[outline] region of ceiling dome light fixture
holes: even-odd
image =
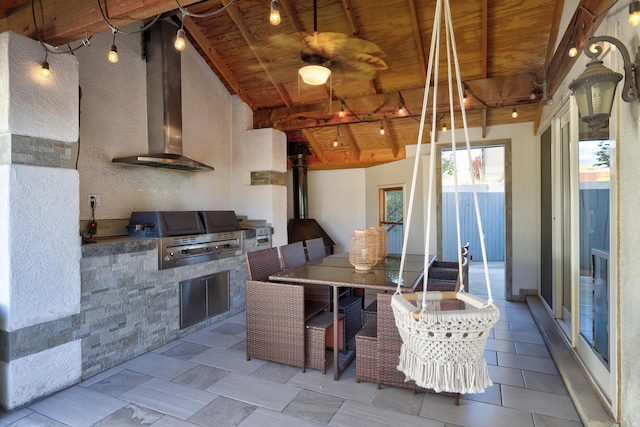
[[[299,69],[299,74],[302,79],[306,84],[315,86],[322,85],[326,83],[331,74],[331,70],[323,65],[306,65]]]
[[[176,38],[174,44],[175,49],[181,52],[185,50],[186,46],[186,35],[184,30],[182,27],[177,31]]]
[[[592,60],[586,65],[586,70],[569,85],[575,97],[582,119],[593,132],[598,131],[610,117],[617,86],[623,76],[604,66],[602,61],[597,59],[602,52],[602,48],[596,43],[605,42],[613,44],[623,57],[624,65],[624,83],[622,97],[625,102],[638,101],[640,89],[640,60],[632,63],[627,49],[618,39],[608,36],[590,37],[584,52]],[[597,46],[596,52],[592,51],[591,46]]]
[[[629,25],[633,26],[637,26],[640,25],[640,1],[636,0],[637,1],[632,1],[629,5],[629,17],[628,21]]]
[[[269,20],[271,24],[272,25],[276,26],[280,24],[281,22],[280,9],[280,5],[278,0],[272,0],[270,4],[270,15]]]
[[[302,60],[308,64],[299,69],[299,75],[306,84],[317,86],[325,84],[331,75],[331,71],[328,67],[324,66],[325,59],[318,55],[306,55],[302,54]],[[317,38],[317,0],[314,0],[314,39]]]

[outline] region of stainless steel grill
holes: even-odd
[[[158,270],[178,267],[242,254],[242,247],[241,228],[233,211],[148,211],[146,212],[133,212],[127,229],[129,235],[135,237],[158,238]]]

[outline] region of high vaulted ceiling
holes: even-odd
[[[417,142],[433,25],[436,0],[317,0],[317,24],[318,38],[314,40],[314,0],[280,0],[282,21],[278,27],[269,24],[269,0],[237,0],[225,11],[209,18],[185,17],[184,26],[191,42],[232,94],[236,94],[253,110],[255,128],[273,127],[286,132],[289,143],[309,149],[309,169],[364,167],[405,158],[405,146]],[[566,32],[558,32],[564,2],[560,0],[455,0],[450,3],[462,81],[467,90],[467,126],[482,128],[485,134],[488,126],[531,121],[537,128],[546,80],[548,96],[552,95],[574,61],[565,54],[571,39],[581,48],[597,19],[615,0],[581,0]],[[34,9],[42,40],[52,44],[68,43],[108,29],[96,0],[8,0],[0,3],[0,32],[10,30],[35,38]],[[148,19],[160,13],[182,15],[175,0],[100,0],[110,20],[117,25]],[[306,63],[301,58],[302,39],[306,35],[322,50],[334,75],[326,85],[309,87],[298,79],[298,69]],[[445,123],[451,128],[448,97],[446,52],[442,48],[437,112],[438,130]],[[203,1],[179,0],[191,14],[206,14],[228,4],[230,0]],[[461,116],[456,105],[455,127],[462,128]],[[339,133],[341,144],[333,146]],[[513,107],[517,110],[517,118],[512,117]],[[405,108],[402,113],[397,109],[402,103]],[[529,98],[533,89],[536,99]]]

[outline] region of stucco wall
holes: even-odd
[[[11,32],[0,33],[0,92],[10,96],[0,96],[0,133],[46,138],[64,142],[72,142],[77,140],[78,128],[76,117],[78,108],[78,64],[75,58],[70,55],[49,55],[47,60],[50,64],[50,68],[55,75],[48,79],[42,78],[40,74],[41,64],[45,57],[45,52],[39,44],[35,45],[30,40]]]
[[[105,58],[112,40],[111,31],[93,36],[90,46],[76,51],[80,69],[80,85],[82,90],[80,136],[80,155],[78,166],[80,177],[80,219],[89,219],[88,193],[101,195],[101,204],[95,211],[96,219],[127,219],[132,211],[161,210],[231,209],[231,119],[230,94],[189,43],[182,55],[183,154],[215,168],[213,172],[190,172],[111,163],[113,158],[147,153],[146,64],[141,57],[141,35],[117,35],[116,40],[120,62],[112,64]],[[140,28],[139,24],[132,24],[124,29],[131,32]]]
[[[612,122],[617,155],[612,166],[612,191],[616,192],[617,208],[617,240],[611,247],[611,271],[616,281],[613,291],[613,309],[617,310],[616,323],[610,326],[611,339],[619,345],[619,357],[611,359],[613,364],[618,363],[618,372],[614,380],[618,384],[613,393],[617,393],[618,408],[614,410],[614,414],[622,427],[640,425],[640,403],[636,397],[640,391],[640,360],[637,356],[640,351],[640,331],[637,326],[640,322],[640,312],[637,306],[640,299],[640,288],[637,283],[640,276],[640,265],[634,261],[637,250],[638,214],[640,210],[640,149],[638,136],[640,132],[640,103],[636,101],[629,103],[622,101],[620,93],[623,84],[619,84],[614,103]],[[633,60],[640,41],[640,29],[628,26],[628,7],[622,5],[614,7],[602,23],[594,35],[609,35],[617,38],[628,48]],[[562,83],[558,85],[553,105],[544,107],[540,129],[545,129],[553,117],[570,96],[568,86],[585,68],[588,59],[581,51],[575,64]],[[614,49],[604,59],[605,65],[617,72],[623,73],[621,56]],[[565,6],[565,13],[574,12]]]
[[[285,173],[287,168],[286,159],[286,135],[282,132],[270,128],[253,130],[252,111],[236,96],[232,97],[233,124],[232,141],[233,141],[232,204],[238,215],[243,215],[254,220],[265,220],[273,226],[272,246],[278,246],[288,243],[287,232],[287,188],[283,185],[251,185],[251,172],[262,171],[272,171]]]
[[[634,261],[637,253],[638,217],[640,210],[640,152],[640,102],[627,103],[621,100],[620,91],[623,85],[619,85],[615,103],[618,114],[614,116],[617,132],[616,132],[618,204],[618,241],[617,260],[618,282],[617,294],[618,310],[619,374],[619,404],[621,416],[621,426],[640,426],[640,401],[636,398],[640,393],[640,329],[640,311],[637,306],[640,301],[640,288],[637,281],[640,276],[640,265]],[[605,21],[598,33],[613,35],[621,40],[629,50],[633,60],[640,41],[640,29],[628,26],[626,8]],[[622,72],[621,56],[614,52],[616,62],[610,66],[618,72]]]
[[[539,166],[538,139],[534,134],[532,122],[518,124],[488,127],[485,140],[511,139],[512,225],[512,295],[518,299],[521,290],[530,290],[534,292],[538,288],[539,274],[540,207],[539,202],[539,187],[540,179]],[[469,129],[469,137],[471,142],[483,142],[480,128]],[[439,135],[439,143],[451,143],[451,132]],[[464,135],[460,129],[456,137],[457,144],[464,144]]]
[[[0,328],[5,345],[0,366],[0,407],[10,409],[69,385],[79,380],[81,373],[80,341],[70,336],[66,340],[27,344],[20,338],[39,325],[46,324],[53,328],[80,313],[80,239],[77,232],[78,192],[78,173],[72,169],[43,167],[29,164],[13,164],[8,156],[7,163],[0,165],[0,236],[2,252],[0,256],[1,285],[0,302]],[[39,43],[14,33],[5,33],[0,36],[0,65],[4,95],[1,123],[5,126],[1,133],[12,136],[30,136],[36,157],[43,148],[42,140],[53,141],[62,145],[77,138],[78,63],[72,56],[50,58],[50,65],[55,74],[44,80],[38,73],[44,54]],[[11,145],[13,138],[3,138],[3,144]],[[3,146],[2,151],[11,153],[10,147]]]
[[[404,188],[405,211],[404,216],[406,223],[408,216],[409,200],[415,157],[410,158],[374,167],[367,168],[366,179],[366,218],[367,226],[378,226],[378,191],[380,187],[400,186]],[[425,190],[428,174],[428,156],[424,156],[419,162],[420,168],[415,193],[415,198],[410,227],[410,235],[407,249],[407,253],[416,253],[421,254],[425,252],[424,241],[425,229],[426,207],[423,202],[426,198]],[[433,241],[435,243],[435,233],[432,231]],[[435,216],[431,222],[435,226]],[[435,250],[429,250],[433,254]]]
[[[310,171],[307,176],[308,188],[308,205],[309,217],[316,220],[336,243],[333,252],[343,252],[349,250],[349,238],[355,229],[362,229],[374,224],[368,224],[366,217],[366,174],[365,169],[347,169],[345,170]],[[294,217],[291,211],[290,217]],[[293,197],[291,192],[290,199]]]

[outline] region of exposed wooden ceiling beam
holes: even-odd
[[[344,9],[353,35],[358,35],[360,32],[359,24],[355,15],[353,6],[351,0],[342,0],[342,4]]]
[[[298,17],[295,9],[292,4],[290,0],[280,0],[280,4],[285,11],[290,21],[298,33],[299,32],[305,32],[306,30],[304,26]]]
[[[544,70],[547,70],[554,53],[554,50],[559,33],[559,28],[564,6],[564,0],[557,0],[555,3],[551,29],[547,46],[545,57],[545,61]],[[543,109],[543,104],[540,102],[534,121],[534,134],[537,133],[541,120]],[[545,80],[546,76],[544,76]]]
[[[259,110],[254,113],[254,128],[267,128],[272,127],[283,131],[335,125],[346,123],[357,123],[361,121],[374,121],[399,118],[397,109],[399,99],[397,93],[393,92],[347,99],[344,100],[349,110],[357,115],[348,114],[341,118],[337,114],[340,110],[340,101],[325,102],[272,109]],[[532,103],[529,98],[531,85],[529,74],[523,74],[505,77],[482,79],[465,82],[473,96],[469,96],[465,107],[467,111],[488,108],[503,108]],[[401,92],[406,107],[411,114],[418,117],[421,111],[424,88],[417,88]],[[446,85],[440,85],[440,93],[437,105],[437,111],[448,111],[449,103],[447,95],[448,89]],[[495,94],[500,94],[500,98],[495,98]],[[475,98],[483,100],[484,104]]]
[[[411,14],[412,24],[414,32],[414,36],[419,57],[419,60],[421,68],[423,81],[426,81],[427,77],[427,61],[426,63],[424,44],[423,44],[421,27],[420,27],[418,14],[415,0],[409,0],[409,5]]]
[[[361,152],[360,148],[357,144],[356,139],[351,130],[350,126],[339,126],[342,135],[346,137],[346,142],[353,154],[356,159],[360,160],[361,156]]]
[[[217,69],[229,85],[240,98],[244,102],[253,110],[255,106],[248,94],[244,91],[232,72],[220,56],[197,24],[192,18],[185,18],[184,22],[184,26],[187,31],[199,46],[207,57]]]
[[[36,10],[37,26],[42,35],[44,41],[53,45],[60,45],[83,39],[86,33],[93,34],[103,32],[109,29],[102,16],[96,1],[76,0],[41,0],[36,3]],[[109,20],[118,27],[176,9],[175,0],[146,0],[144,1],[107,1],[107,11]],[[8,16],[0,21],[0,32],[11,31],[37,40],[32,14],[31,1],[27,1],[19,6]],[[189,6],[199,0],[181,0],[182,6]]]
[[[482,5],[482,48],[482,70],[481,75],[482,79],[487,78],[488,58],[488,0],[483,0]],[[481,130],[482,138],[486,138],[487,134],[486,109],[482,113],[482,123]]]
[[[397,137],[391,125],[391,120],[384,120],[384,127],[386,130],[386,138],[391,148],[392,153],[394,158],[397,158],[399,151],[399,146],[397,141]]]
[[[324,162],[324,153],[320,145],[315,138],[312,132],[308,129],[303,129],[302,132],[308,143],[314,156],[321,162]]]
[[[608,10],[612,5],[616,3],[616,0],[581,0],[557,48],[546,69],[546,80],[550,87],[549,94],[553,96],[577,59],[577,56],[572,58],[567,55],[570,42],[574,41],[581,55],[581,50],[585,45],[590,36],[597,28],[604,18],[604,12]]]
[[[545,69],[547,68],[553,56],[555,46],[558,38],[559,32],[560,23],[564,7],[564,0],[556,0],[553,15],[553,19],[545,56]]]
[[[20,4],[24,2],[24,0],[6,0],[0,9],[0,19],[6,17],[8,12],[20,5]]]
[[[268,68],[254,47],[257,45],[257,42],[247,27],[242,16],[235,4],[226,10],[229,15],[237,27],[245,41],[251,49],[254,55],[267,75],[269,80],[277,91],[285,105],[290,106],[294,104],[284,85],[276,82],[270,72]],[[222,0],[222,4],[226,5],[231,1],[229,0]]]

